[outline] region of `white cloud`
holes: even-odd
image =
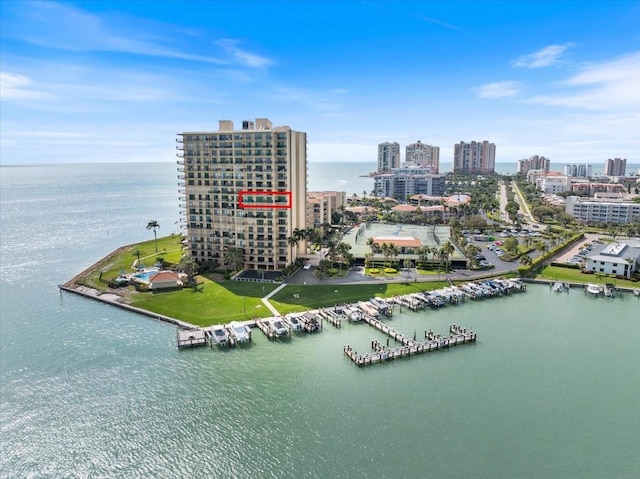
[[[229,54],[230,54],[235,61],[245,66],[253,68],[259,68],[268,66],[274,63],[272,60],[266,57],[260,56],[256,54],[250,53],[242,49],[238,46],[239,42],[238,40],[230,39],[221,39],[216,42],[216,44],[224,49]]]
[[[557,94],[541,95],[531,98],[532,102],[542,104],[602,111],[638,111],[640,107],[640,51],[604,62],[591,64],[583,67],[581,72],[559,83],[559,87],[567,87],[571,90]]]
[[[500,82],[495,82],[482,85],[474,89],[480,98],[499,98],[516,96],[520,90],[520,83],[515,81],[504,81]]]
[[[534,53],[523,55],[514,60],[512,64],[516,67],[535,68],[547,67],[556,64],[567,49],[571,47],[571,42],[563,45],[549,45]]]
[[[46,97],[48,95],[41,91],[34,90],[30,88],[33,83],[31,79],[26,76],[20,74],[7,72],[0,72],[0,97],[2,100],[11,99],[37,99]]]

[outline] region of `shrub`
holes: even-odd
[[[370,268],[368,271],[368,273],[374,275],[379,274],[380,271],[376,268]]]
[[[384,273],[392,274],[397,273],[397,270],[393,268],[384,268]]]

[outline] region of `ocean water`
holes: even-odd
[[[160,223],[159,234],[173,232],[178,213],[175,164],[0,167],[0,478],[303,478],[396,478],[419,477],[490,478],[635,478],[639,467],[640,393],[640,302],[630,295],[616,300],[587,298],[579,290],[557,295],[544,286],[529,286],[527,293],[416,313],[393,314],[393,326],[409,335],[431,329],[444,334],[451,322],[474,328],[478,343],[359,369],[342,354],[344,344],[368,352],[372,339],[387,340],[365,324],[346,324],[340,330],[326,324],[323,332],[271,343],[256,330],[252,345],[231,350],[176,350],[174,326],[58,291],[57,286],[120,245],[153,238],[145,225],[153,218]],[[346,168],[339,176],[352,181]]]

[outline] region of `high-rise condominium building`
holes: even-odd
[[[616,159],[607,159],[605,166],[604,174],[608,176],[625,176],[626,170],[626,159],[614,158]]]
[[[517,171],[518,174],[526,175],[530,170],[542,170],[548,172],[550,168],[550,161],[547,157],[536,155],[534,155],[527,159],[518,160]]]
[[[378,145],[378,171],[379,173],[391,171],[392,168],[396,168],[400,166],[400,145],[396,142],[386,142]]]
[[[454,150],[454,162],[453,169],[454,173],[458,172],[469,173],[493,173],[495,166],[495,144],[487,141],[477,142],[476,141],[466,142],[461,142],[455,145]]]
[[[306,133],[295,131],[286,126],[276,127],[265,117],[252,121],[244,121],[240,130],[235,129],[232,121],[220,120],[218,131],[185,132],[178,135],[179,177],[183,184],[180,199],[186,227],[189,252],[198,263],[209,261],[223,265],[240,249],[245,269],[281,270],[295,259],[287,241],[294,231],[305,228],[306,170]]]
[[[566,164],[564,170],[564,174],[574,177],[581,178],[590,178],[592,175],[592,165],[588,164]]]
[[[414,165],[422,167],[430,168],[432,172],[437,174],[439,171],[439,147],[426,144],[419,141],[417,142],[406,146],[406,150],[405,163],[407,166]]]
[[[423,194],[429,196],[442,196],[445,192],[445,176],[432,174],[430,168],[424,168],[412,166],[394,169],[389,173],[374,175],[374,191],[376,196],[380,198],[391,197],[401,202],[405,202],[411,196],[418,194]]]

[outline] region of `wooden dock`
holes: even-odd
[[[343,318],[342,314],[337,312],[337,308],[333,309],[329,308],[327,309],[321,308],[319,311],[320,316],[321,316],[334,326],[338,328],[341,328]]]
[[[207,346],[207,339],[204,330],[200,329],[188,330],[181,329],[177,329],[176,335],[177,345],[178,349],[185,348],[190,348],[203,346]]]
[[[458,325],[450,325],[451,336],[445,338],[430,331],[425,331],[426,338],[432,338],[422,342],[414,341],[399,333],[396,337],[390,336],[402,343],[402,346],[391,348],[385,347],[376,341],[372,341],[372,348],[374,351],[370,353],[359,354],[349,345],[344,346],[343,350],[345,355],[355,364],[360,367],[433,351],[443,349],[452,346],[476,341],[476,334]],[[396,332],[389,328],[389,332]],[[379,322],[372,317],[371,320]]]

